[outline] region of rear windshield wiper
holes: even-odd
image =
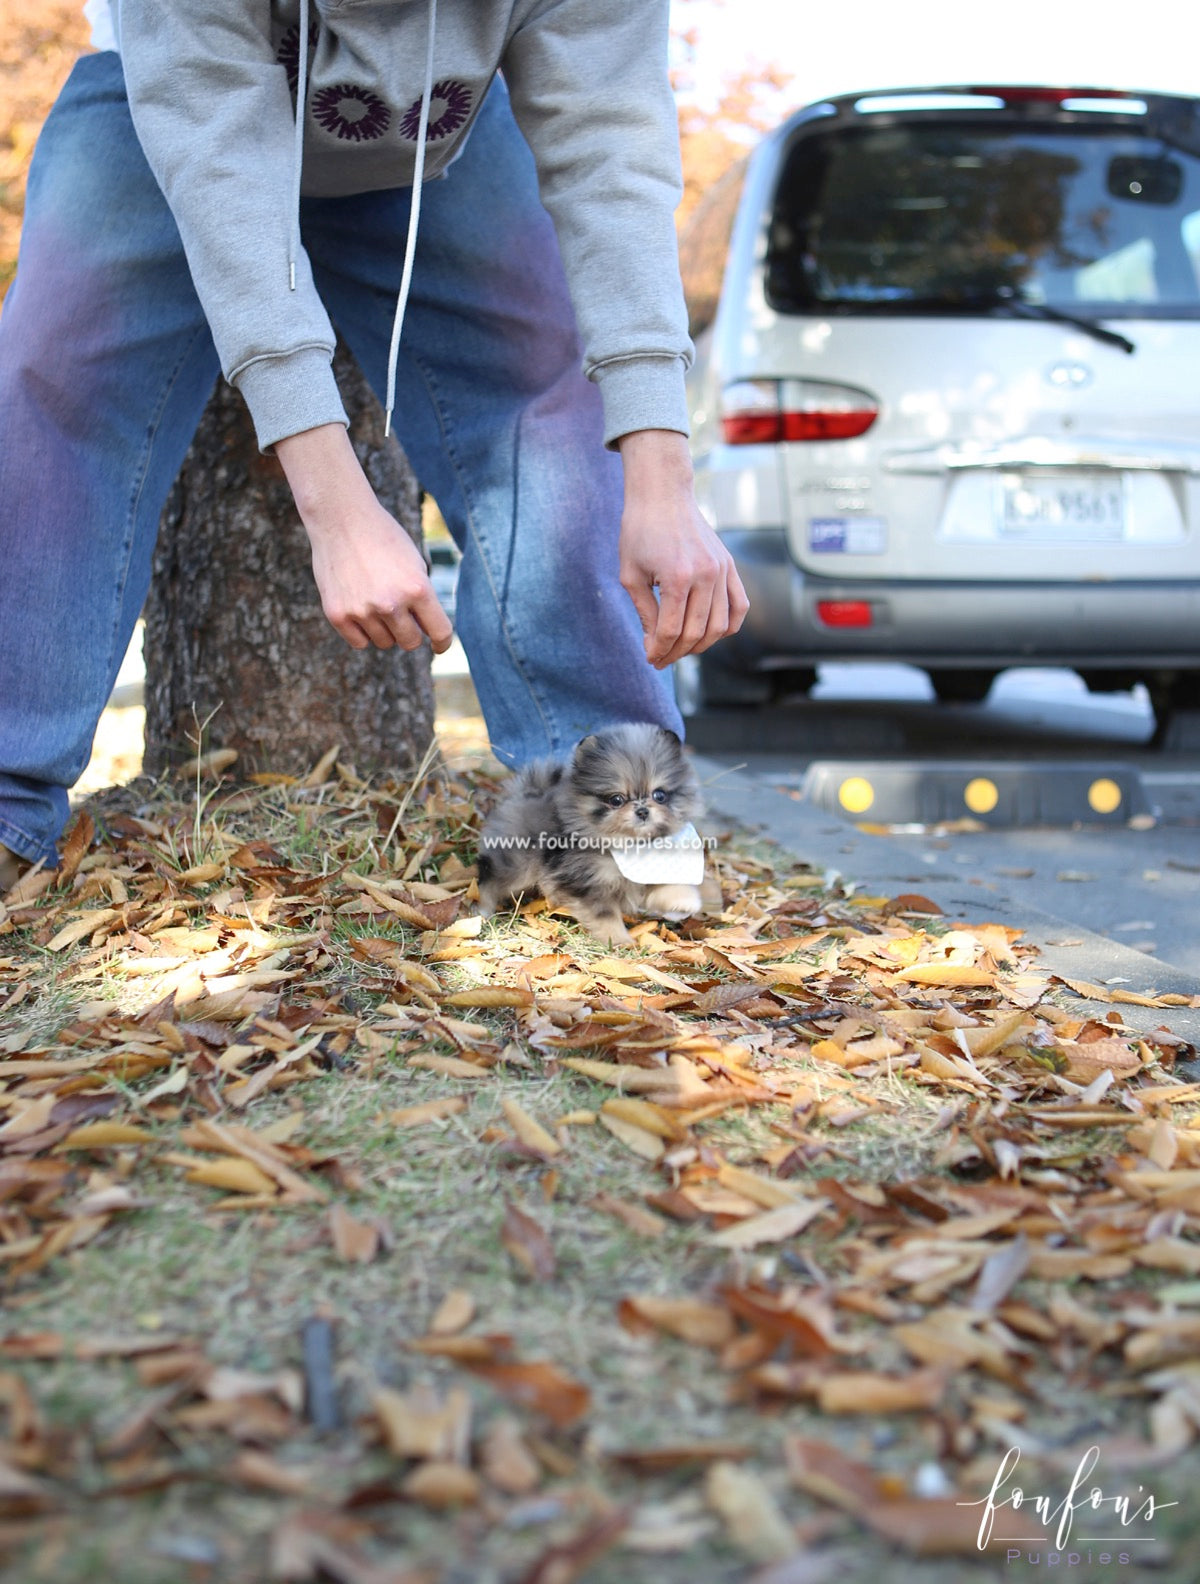
[[[1136,345],[1126,336],[1100,325],[1094,320],[1041,303],[1034,303],[1013,294],[1001,292],[994,295],[972,297],[968,296],[961,299],[964,307],[1022,315],[1050,322],[1072,326],[1100,341],[1116,346],[1128,354],[1136,353]]]

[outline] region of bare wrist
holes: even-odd
[[[687,437],[675,430],[649,429],[633,431],[620,437],[617,443],[627,481],[652,475],[657,480],[691,486],[693,471]]]
[[[370,490],[343,424],[329,423],[276,441],[275,451],[286,476],[301,517],[308,528],[331,510],[349,505],[363,489]]]

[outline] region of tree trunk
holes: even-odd
[[[215,392],[163,512],[146,615],[146,770],[154,775],[196,753],[197,721],[204,727],[203,748],[235,748],[240,772],[303,772],[332,746],[361,774],[379,770],[412,773],[432,739],[434,706],[429,650],[353,651],[325,621],[312,575],[308,545],[279,462],[260,453],[241,397],[222,381]],[[340,346],[334,364],[351,424],[353,446],[380,500],[419,543],[419,487],[394,439],[383,440],[383,414],[352,357]]]

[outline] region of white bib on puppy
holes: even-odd
[[[693,824],[689,823],[672,835],[643,840],[633,839],[623,843],[613,842],[609,850],[619,872],[627,879],[644,885],[701,885],[704,875],[704,844]]]

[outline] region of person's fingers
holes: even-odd
[[[395,646],[396,640],[392,632],[388,616],[384,613],[370,612],[359,616],[358,625],[366,634],[371,644],[380,649],[386,650]]]
[[[656,604],[656,621],[651,629],[647,630],[645,647],[647,658],[651,664],[660,667],[666,663],[666,657],[677,643],[687,618],[687,608],[690,590],[686,582],[660,586],[660,596]]]
[[[443,653],[449,648],[453,640],[453,628],[434,591],[431,584],[427,584],[418,597],[409,604],[409,611],[417,629],[415,642],[410,643],[400,640],[403,648],[409,649],[417,647],[422,640],[422,635],[427,635],[435,653]]]
[[[726,578],[728,594],[729,616],[728,633],[735,633],[740,629],[750,608],[750,603],[743,584],[731,557]]]
[[[353,648],[357,650],[363,650],[370,646],[371,641],[358,622],[348,617],[340,617],[336,620],[330,617],[331,624],[343,639]]]
[[[729,620],[730,616],[729,595],[726,579],[721,575],[714,586],[706,625],[697,642],[693,644],[690,653],[700,653],[707,649],[726,635],[730,631]]]
[[[660,620],[660,605],[654,594],[652,579],[637,566],[621,570],[620,583],[630,598],[641,623],[648,654]]]
[[[677,639],[657,663],[660,668],[664,668],[689,653],[706,646],[703,641],[709,629],[714,590],[710,584],[696,582],[689,591],[682,624]]]

